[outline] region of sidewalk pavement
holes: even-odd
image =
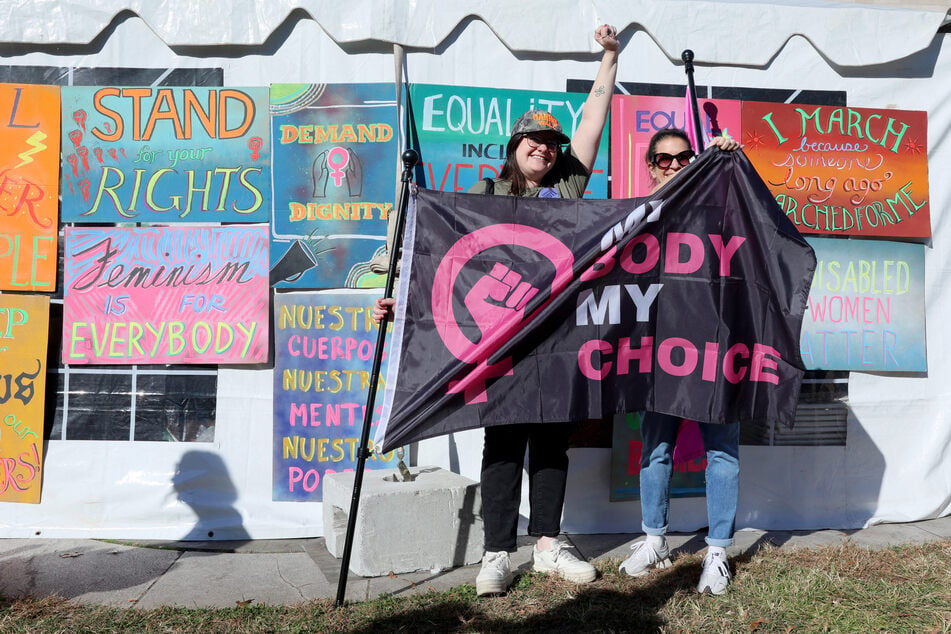
[[[336,599],[340,562],[328,552],[322,538],[234,542],[117,542],[88,539],[0,539],[0,596],[8,598],[59,596],[84,604],[147,608],[166,606],[200,608],[254,604],[287,605],[319,598]],[[883,524],[860,530],[776,531],[738,531],[729,556],[751,555],[764,543],[785,549],[819,547],[849,541],[868,548],[951,539],[951,516],[938,519],[902,524]],[[350,574],[347,585],[347,601],[359,601],[383,595],[404,596],[474,583],[479,565],[369,578]],[[593,560],[626,558],[629,544],[641,535],[624,534],[564,535],[583,557]],[[674,555],[698,552],[705,547],[702,534],[676,534],[667,536]],[[525,572],[531,568],[532,538],[522,537],[512,562]]]

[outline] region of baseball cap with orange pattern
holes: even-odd
[[[561,143],[565,144],[570,142],[570,138],[563,133],[561,125],[553,115],[546,111],[530,110],[520,116],[513,126],[511,136],[534,133],[537,132],[550,132],[555,133]]]

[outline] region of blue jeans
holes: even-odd
[[[698,423],[706,452],[707,464],[705,474],[707,507],[709,528],[706,543],[712,546],[726,547],[732,545],[738,497],[739,479],[739,424],[716,424]],[[642,418],[641,433],[643,442],[640,478],[640,493],[642,513],[642,530],[649,535],[666,535],[670,500],[670,484],[673,464],[672,455],[681,418],[647,411]]]

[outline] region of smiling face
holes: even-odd
[[[557,158],[558,148],[561,142],[555,133],[534,132],[522,136],[515,153],[516,164],[526,179],[528,187],[537,187],[554,165]]]
[[[687,164],[687,162],[681,163],[677,158],[673,158],[669,165],[665,169],[652,162],[648,163],[648,168],[651,176],[655,183],[653,191],[665,184],[681,169]],[[657,142],[654,148],[654,154],[665,154],[676,157],[679,153],[690,151],[690,146],[685,140],[677,136],[668,136]]]

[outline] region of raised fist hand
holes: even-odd
[[[501,263],[496,263],[491,272],[477,281],[466,296],[464,302],[485,338],[502,320],[513,319],[517,322],[524,318],[524,310],[529,301],[538,293],[538,289],[531,286],[528,282],[522,281],[522,276]]]
[[[604,24],[596,28],[594,36],[596,41],[606,50],[617,50],[619,47],[619,43],[617,39],[617,31],[615,27],[611,25]]]

